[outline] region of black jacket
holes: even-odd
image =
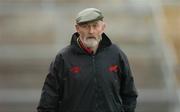
[[[49,72],[47,76],[43,87],[39,104],[37,108],[38,112],[134,112],[136,105],[137,92],[136,91],[133,78],[128,62],[126,55],[115,45],[111,43],[110,39],[103,33],[101,42],[97,51],[96,54],[89,54],[82,49],[77,43],[78,33],[74,33],[72,37],[71,44],[62,50],[58,53],[55,59],[51,64]]]

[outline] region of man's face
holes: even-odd
[[[99,43],[101,39],[101,35],[104,31],[105,27],[105,23],[104,22],[99,20],[99,21],[90,22],[78,25],[80,24],[77,24],[76,27],[76,31],[80,34],[80,38],[83,44],[87,47],[91,48],[96,47]]]

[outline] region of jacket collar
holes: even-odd
[[[105,33],[102,34],[102,39],[99,44],[99,46],[97,50],[97,53],[103,49],[110,46],[112,43],[111,41]],[[72,36],[71,41],[71,45],[74,46],[75,46],[75,51],[78,51],[80,53],[88,53],[82,49],[80,45],[79,47],[78,41],[79,35],[76,31]]]

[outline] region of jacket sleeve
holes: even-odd
[[[50,66],[49,71],[49,72],[46,77],[42,90],[40,99],[39,104],[37,108],[37,112],[57,112],[59,108],[60,102],[63,96],[62,97],[63,90],[63,86],[62,77],[61,77],[63,73],[63,61],[61,56],[59,55],[57,55],[54,61],[53,60]]]
[[[121,75],[122,79],[121,84],[120,95],[122,99],[123,104],[123,108],[125,112],[135,112],[135,111],[137,100],[136,100],[138,95],[137,92],[136,87],[135,89],[134,79],[132,75],[128,60],[126,55],[122,52],[121,57]]]

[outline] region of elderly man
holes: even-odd
[[[78,13],[75,27],[77,32],[72,35],[71,44],[66,47],[59,52],[52,63],[51,63],[49,72],[47,76],[43,87],[41,96],[39,104],[37,108],[38,112],[135,112],[137,93],[133,79],[126,55],[115,45],[111,41],[108,37],[104,32],[106,25],[103,20],[103,16],[100,10],[93,8],[88,8]]]

